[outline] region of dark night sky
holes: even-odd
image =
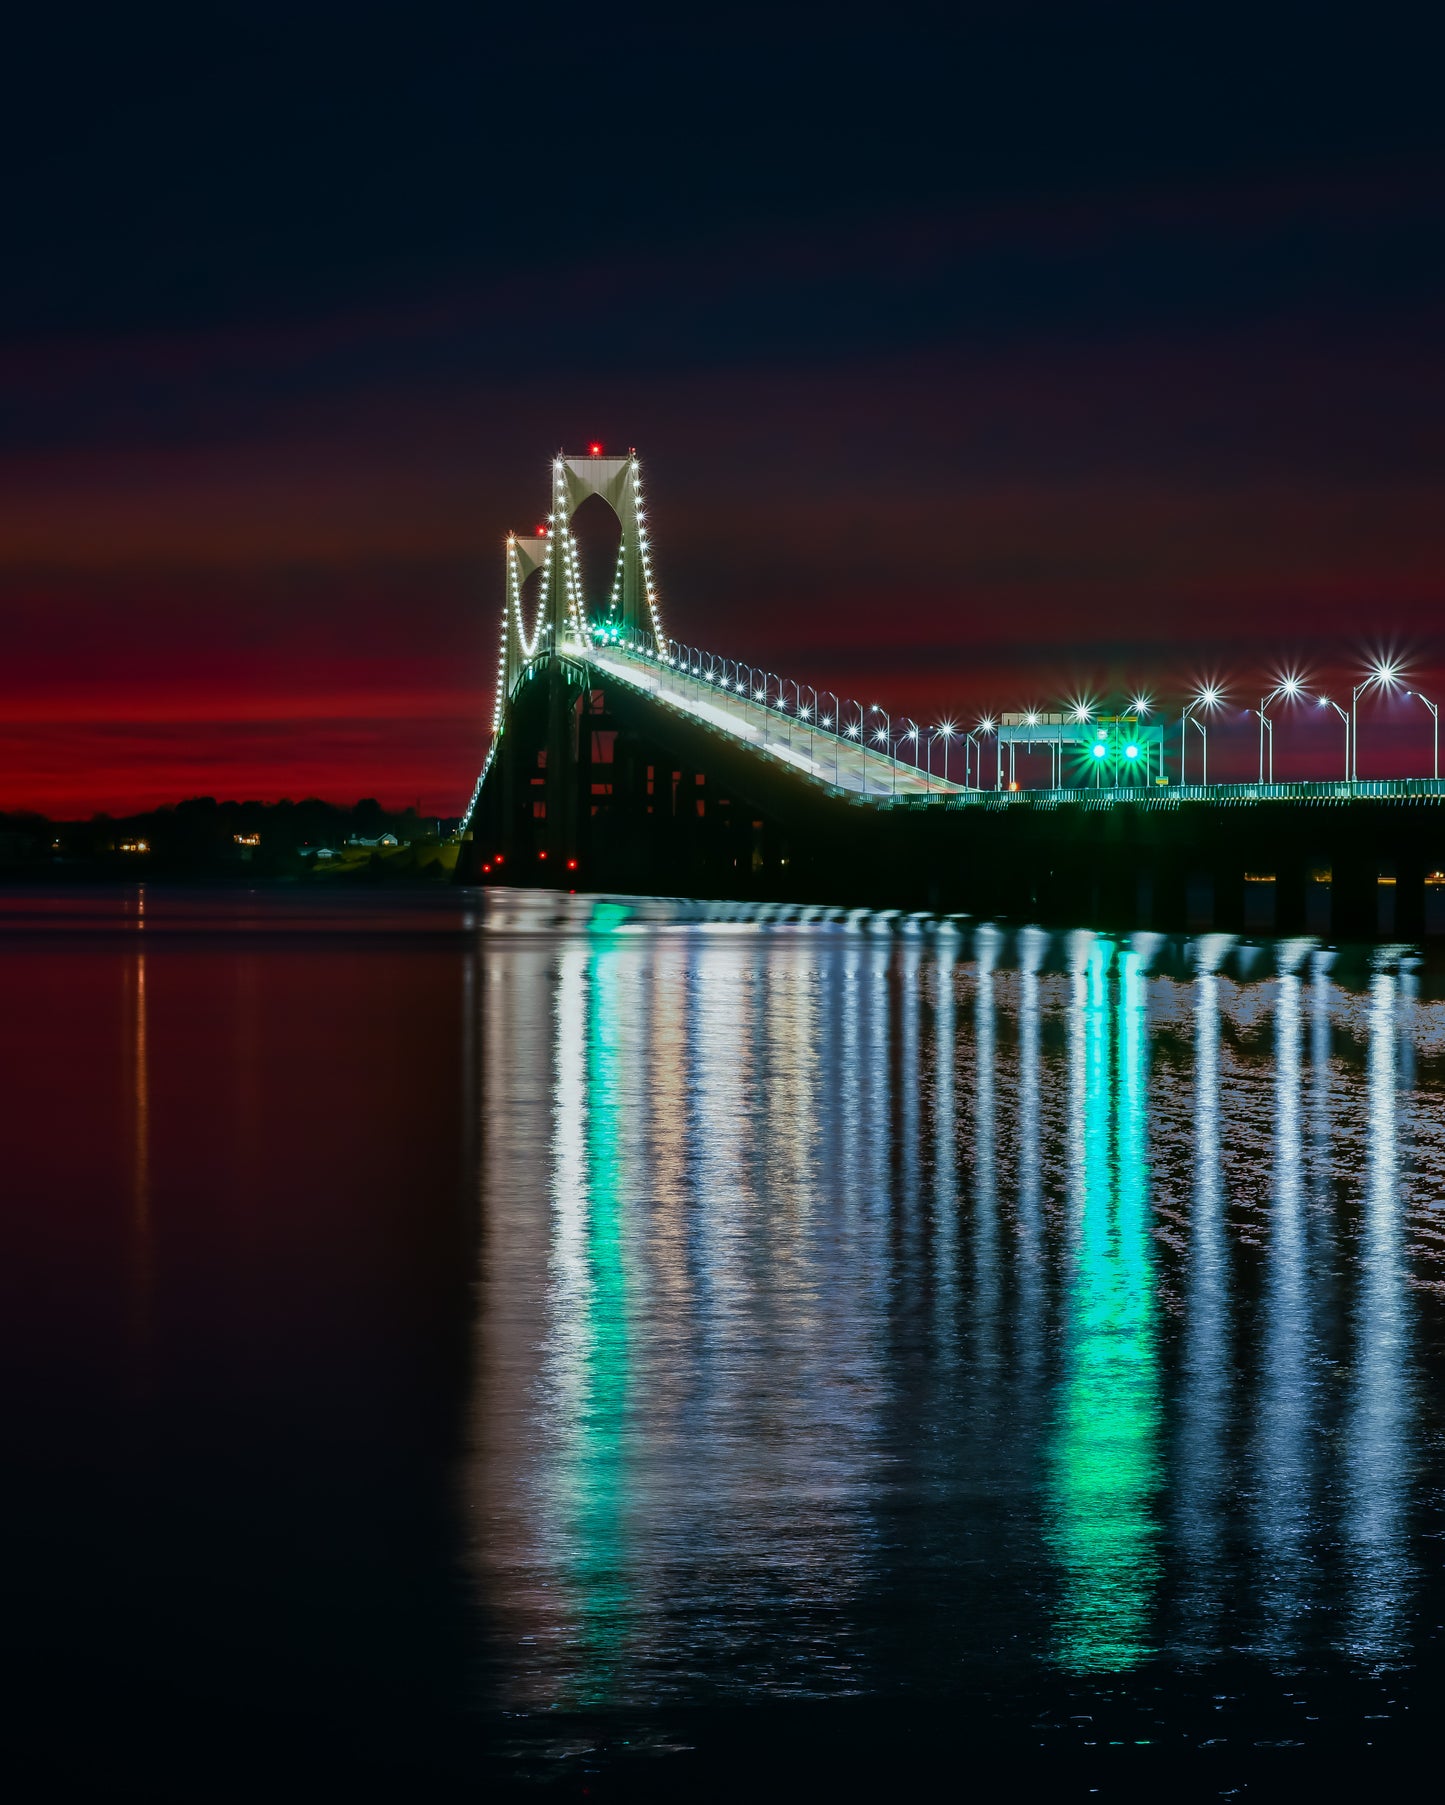
[[[1392,643],[1445,690],[1445,236],[1445,122],[1427,10],[1040,5],[853,10],[533,8],[525,27],[483,7],[48,9],[7,43],[5,279],[0,285],[0,806],[113,810],[191,795],[379,797],[459,811],[485,748],[505,530],[536,522],[556,446],[637,444],[649,469],[664,618],[676,635],[915,712],[1046,703],[1080,688],[1143,683],[1168,696],[1206,670],[1227,676],[1237,710],[1283,660],[1339,685],[1367,647]],[[1429,768],[1424,710],[1400,700],[1362,734],[1361,769]],[[1333,775],[1337,739],[1311,722],[1277,732],[1278,767]],[[1253,759],[1239,720],[1216,736],[1221,776]]]

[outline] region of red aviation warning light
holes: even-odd
[[[536,529],[537,536],[546,536],[547,528],[545,523],[539,523]]]
[[[602,455],[602,446],[600,442],[591,442],[588,447],[589,455],[595,457]]]

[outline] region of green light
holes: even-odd
[[[1105,756],[1106,747],[1102,744],[1096,744],[1092,749],[1094,758],[1101,758]]]
[[[1131,743],[1125,747],[1125,757],[1132,759],[1137,759],[1139,753],[1139,749],[1137,745]]]

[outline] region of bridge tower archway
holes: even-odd
[[[567,586],[569,573],[580,597],[580,575],[570,529],[571,517],[583,503],[594,495],[609,506],[619,521],[620,537],[614,583],[618,602],[617,615],[620,631],[628,637],[649,633],[657,643],[663,638],[650,550],[650,534],[639,459],[634,449],[623,456],[607,456],[595,451],[579,457],[559,452],[553,463],[553,521],[557,543],[555,553],[564,587],[556,593],[572,608],[572,593]]]

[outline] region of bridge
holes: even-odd
[[[461,876],[474,881],[648,893],[937,908],[1107,926],[1292,931],[1361,938],[1445,932],[1445,782],[1435,779],[1188,785],[1169,770],[1172,733],[1139,712],[1012,715],[990,724],[991,747],[977,731],[946,735],[886,710],[672,638],[664,630],[639,456],[606,455],[596,447],[553,459],[549,515],[535,534],[507,536],[491,742],[464,817]],[[605,593],[585,569],[573,518],[595,496],[616,515],[619,548]]]

